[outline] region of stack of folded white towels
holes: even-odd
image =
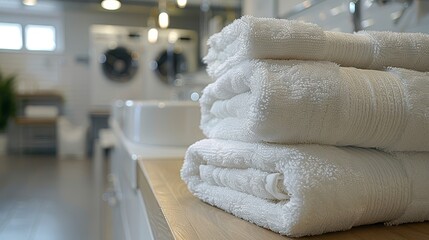
[[[429,35],[413,33],[365,32],[350,34],[324,31],[316,25],[302,22],[243,16],[209,39],[209,52],[205,59],[208,73],[216,81],[205,88],[200,102],[202,112],[201,127],[208,139],[197,142],[188,149],[181,174],[190,191],[200,199],[248,221],[282,234],[295,237],[349,229],[354,226],[383,222],[388,225],[429,220]]]

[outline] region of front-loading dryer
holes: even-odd
[[[110,104],[116,99],[138,99],[142,97],[143,79],[145,70],[141,63],[143,54],[145,50],[144,37],[140,33],[140,29],[127,27],[104,25],[93,25],[90,29],[90,52],[90,90],[90,104],[92,108],[103,109],[109,109]]]
[[[178,29],[171,29],[159,30],[158,38],[155,43],[149,43],[147,37],[148,28],[128,27],[123,26],[101,25],[92,25],[90,31],[90,43],[91,47],[90,58],[90,69],[91,73],[90,86],[90,104],[92,109],[109,109],[112,102],[118,99],[159,100],[171,100],[177,98],[177,89],[174,84],[170,84],[162,74],[157,69],[157,62],[162,54],[168,51],[179,56],[180,60],[174,62],[181,62],[180,71],[174,71],[175,74],[186,72],[195,72],[198,66],[197,39],[197,35],[194,31]],[[168,75],[169,81],[174,82],[175,77]],[[175,41],[172,41],[172,36],[175,36]]]
[[[164,99],[177,100],[177,80],[180,74],[187,73],[191,73],[197,71],[198,67],[198,44],[197,36],[196,32],[190,30],[176,29],[161,29],[158,34],[158,40],[154,43],[148,43],[151,50],[146,52],[144,61],[146,61],[145,65],[149,68],[149,72],[146,74],[148,87],[146,89],[145,96],[149,99]],[[156,89],[159,91],[151,91],[151,89]]]

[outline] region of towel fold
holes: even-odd
[[[316,145],[284,145],[261,143],[248,143],[225,140],[206,139],[196,143],[188,149],[180,175],[192,193],[199,198],[208,203],[258,225],[289,236],[315,235],[327,232],[345,230],[355,226],[383,222],[389,225],[429,220],[429,190],[427,186],[429,179],[429,153],[386,153],[378,150],[357,148]],[[280,193],[279,197],[273,196],[270,191]]]
[[[269,173],[253,169],[239,169],[221,168],[208,165],[201,165],[199,170],[201,179],[209,184],[226,187],[242,192],[248,193],[255,196],[262,198],[274,200],[284,200],[289,199],[288,193],[282,186],[283,176],[278,173]]]
[[[429,72],[429,35],[418,33],[368,32],[361,32],[353,34],[324,31],[318,26],[314,24],[282,19],[257,18],[249,16],[244,16],[226,27],[219,33],[215,34],[208,39],[209,50],[207,55],[204,59],[207,64],[207,72],[213,77],[218,77],[244,60],[253,58],[258,59],[285,59],[327,61],[335,62],[341,65],[359,68],[380,69],[390,66]]]
[[[366,70],[342,67],[330,62],[271,60],[250,60],[242,63],[224,74],[213,83],[206,87],[200,100],[202,114],[201,127],[207,137],[252,142],[270,142],[290,144],[303,143],[314,143],[344,146],[374,147],[390,151],[429,151],[429,73],[425,73],[390,67],[387,71]]]

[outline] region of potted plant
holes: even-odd
[[[6,144],[6,134],[5,134],[9,118],[15,115],[16,107],[15,81],[16,77],[15,75],[11,75],[5,76],[0,70],[0,155],[5,154]]]

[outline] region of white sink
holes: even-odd
[[[118,122],[125,136],[132,141],[137,143],[162,146],[188,146],[204,137],[199,127],[200,119],[200,108],[198,103],[189,101],[134,101],[128,100],[121,102],[116,102],[113,106],[113,119]]]

